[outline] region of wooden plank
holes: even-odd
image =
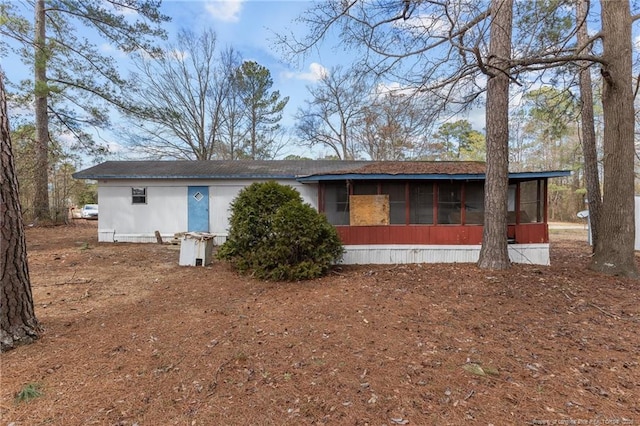
[[[390,220],[389,217],[389,195],[351,195],[349,199],[350,207],[350,226],[389,225]]]

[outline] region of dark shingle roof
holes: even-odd
[[[267,179],[303,177],[317,175],[370,174],[405,175],[446,174],[456,175],[465,174],[484,174],[486,165],[482,162],[441,162],[419,161],[351,161],[329,160],[275,160],[271,161],[249,160],[241,160],[231,161],[108,161],[76,173],[72,177],[79,179],[241,179]]]
[[[212,161],[108,161],[73,174],[75,179],[296,179],[302,182],[312,182],[348,179],[484,179],[486,167],[484,162],[395,161],[352,161],[330,160],[216,160]],[[570,175],[571,171],[509,172],[510,179],[525,179],[548,178]]]

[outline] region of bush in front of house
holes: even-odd
[[[230,228],[227,240],[220,248],[218,258],[231,262],[240,272],[252,274],[258,278],[268,280],[301,280],[319,277],[326,273],[332,265],[342,259],[343,247],[335,229],[324,217],[309,205],[304,203],[299,193],[293,188],[273,182],[253,184],[241,191],[231,205]]]

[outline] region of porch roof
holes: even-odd
[[[366,174],[349,173],[345,174],[329,174],[298,177],[297,180],[304,183],[337,181],[350,180],[484,180],[486,177],[484,173],[480,174],[471,174],[467,173],[455,174],[429,173],[421,174],[408,174],[404,173],[396,174]],[[509,179],[516,180],[524,180],[560,177],[572,175],[570,171],[562,170],[556,171],[526,172],[515,172],[509,173]]]

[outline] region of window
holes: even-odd
[[[508,218],[507,220],[509,224],[516,224],[516,195],[517,185],[514,183],[508,185]]]
[[[137,187],[139,188],[132,188],[132,204],[145,204],[147,203],[147,199],[146,188],[141,188]]]
[[[540,202],[542,197],[539,196],[538,181],[534,180],[520,183],[520,189],[521,193],[520,198],[520,223],[542,222],[542,206]]]
[[[461,224],[461,183],[456,181],[444,182],[438,184],[438,224]]]
[[[465,224],[484,224],[484,182],[465,182]]]
[[[353,195],[378,195],[378,184],[375,182],[353,182]]]
[[[341,182],[337,183],[325,184],[324,201],[324,212],[329,222],[334,225],[349,225],[349,220],[348,187],[346,182]]]
[[[382,183],[381,194],[385,194],[389,196],[389,224],[406,224],[406,215],[405,190],[406,186],[405,183]]]
[[[411,183],[410,188],[410,224],[433,224],[433,183]]]
[[[425,225],[444,224],[461,225],[464,209],[464,225],[483,225],[485,213],[484,198],[484,181],[467,181],[445,180],[435,182],[417,181],[401,182],[395,181],[374,181],[336,182],[324,184],[324,214],[332,225],[350,225],[350,213],[349,196],[354,195],[387,195],[389,199],[389,225]],[[509,186],[509,223],[515,223],[516,183]],[[531,207],[535,211],[542,211],[539,203]],[[535,191],[541,191],[536,185]]]

